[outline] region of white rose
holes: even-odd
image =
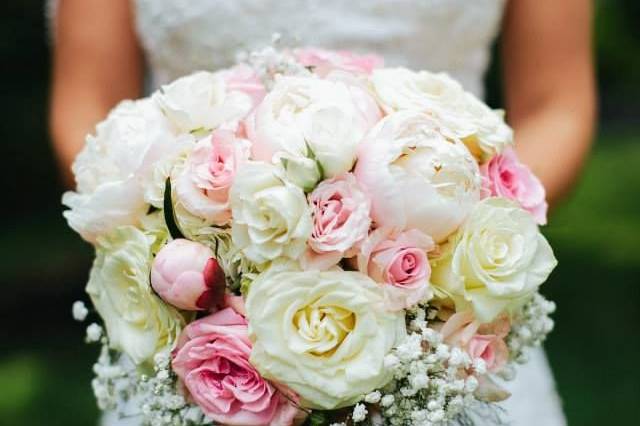
[[[321,409],[331,409],[352,405],[368,393],[386,384],[392,375],[384,366],[384,358],[406,335],[404,312],[392,313],[384,310],[382,290],[371,279],[360,273],[336,270],[323,272],[311,271],[262,273],[251,285],[246,302],[250,337],[253,343],[251,362],[263,376],[288,386],[301,396],[303,406]]]
[[[458,228],[480,196],[481,179],[478,165],[462,142],[443,135],[436,120],[424,113],[412,111],[401,111],[387,116],[370,132],[360,147],[354,175],[372,201],[371,217],[377,225],[397,230],[417,229],[430,236],[437,242],[443,241]]]
[[[154,238],[131,226],[124,226],[116,229],[109,234],[98,239],[96,247],[96,257],[86,290],[105,323],[110,346],[125,353],[137,364],[152,360],[154,354],[164,349],[170,349],[176,340],[184,324],[184,319],[179,312],[156,296],[150,285],[149,278],[152,260],[151,249]]]
[[[239,169],[230,192],[230,200],[232,212],[232,237],[235,244],[250,261],[260,264],[281,257],[296,259],[304,251],[306,242],[311,233],[312,225],[310,214],[305,195],[302,190],[279,177],[277,168],[269,163],[247,162]]]
[[[253,144],[252,152],[255,159],[282,164],[290,179],[298,185],[306,189],[311,189],[322,176],[329,178],[337,176],[350,170],[355,162],[357,146],[365,134],[380,118],[380,112],[375,102],[363,89],[337,81],[322,80],[310,77],[282,77],[276,83],[273,89],[265,98],[248,121],[247,132]]]
[[[158,164],[173,159],[193,141],[190,136],[176,137],[163,114],[149,98],[137,101],[124,101],[111,111],[106,120],[97,125],[95,136],[89,135],[85,146],[74,162],[72,169],[75,175],[77,186],[76,192],[67,192],[63,197],[63,203],[71,209],[63,212],[70,226],[79,233],[87,241],[94,242],[97,237],[106,233],[118,226],[137,224],[148,210],[148,202],[154,197],[145,197],[147,192],[154,193],[151,189],[154,185],[154,171]]]
[[[452,298],[459,307],[472,306],[481,322],[489,322],[506,309],[516,306],[536,291],[547,278],[557,263],[551,248],[547,241],[540,232],[532,216],[512,202],[503,198],[487,198],[476,205],[465,223],[444,249],[444,254],[433,262],[432,279],[433,286]]]
[[[153,97],[172,123],[184,132],[215,129],[223,124],[237,122],[245,117],[253,107],[253,101],[250,95],[239,90],[229,90],[225,72],[212,73],[201,71],[178,79],[167,85],[163,86]]]
[[[171,155],[166,155],[162,158],[153,161],[140,180],[144,191],[143,196],[145,201],[149,204],[159,209],[163,208],[166,183],[167,178],[171,177],[173,172],[176,168],[184,163],[184,160],[195,144],[196,139],[191,134],[182,134],[175,138],[175,149]]]
[[[374,70],[371,77],[372,88],[383,108],[388,112],[410,109],[425,111],[438,117],[444,126],[467,145],[473,154],[483,161],[501,152],[507,146],[513,144],[513,131],[505,122],[502,111],[492,109],[472,94],[465,91],[459,83],[443,73],[436,74],[425,71],[415,72],[402,68]]]

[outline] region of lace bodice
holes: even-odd
[[[272,33],[280,33],[286,44],[348,49],[356,51],[378,53],[384,57],[388,65],[403,65],[418,69],[448,72],[476,94],[482,93],[482,78],[488,62],[490,47],[500,22],[505,0],[135,0],[137,29],[148,59],[153,87],[196,70],[213,70],[231,65],[238,51],[262,47],[270,43]]]

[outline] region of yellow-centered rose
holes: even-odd
[[[503,311],[518,305],[532,295],[547,278],[557,263],[550,245],[540,232],[532,216],[514,203],[506,199],[497,197],[484,199],[474,207],[466,221],[443,249],[444,254],[432,262],[432,273],[431,280],[434,287],[453,299],[460,311],[472,305],[478,319],[483,322],[490,322]]]
[[[265,272],[252,283],[246,302],[250,336],[253,342],[251,361],[264,377],[286,385],[301,396],[303,405],[310,408],[330,409],[352,405],[365,394],[386,384],[391,377],[382,364],[384,357],[406,335],[403,311],[392,313],[384,310],[381,288],[363,274],[338,270],[320,272]]]

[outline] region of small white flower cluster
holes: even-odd
[[[510,332],[506,340],[509,350],[511,361],[521,364],[527,363],[528,359],[526,349],[532,347],[538,346],[545,340],[547,335],[554,329],[554,321],[549,317],[556,309],[555,303],[546,299],[541,294],[536,293],[528,303],[524,305],[519,313],[517,313]]]
[[[383,389],[366,395],[364,401],[371,404],[378,404],[385,424],[393,425],[422,426],[443,425],[453,420],[463,409],[476,401],[473,394],[478,386],[478,379],[472,374],[461,373],[483,368],[482,363],[476,363],[464,352],[456,348],[452,348],[442,342],[442,335],[427,326],[427,313],[422,307],[412,312],[407,339],[385,358],[385,366],[394,370],[394,380]],[[355,422],[363,411],[356,406],[353,416]]]
[[[98,359],[93,368],[95,376],[91,384],[100,410],[114,410],[122,417],[139,417],[141,426],[198,426],[212,423],[203,413],[199,407],[188,403],[183,396],[177,391],[175,374],[170,369],[170,354],[162,352],[157,354],[154,358],[154,374],[150,376],[139,373],[132,363],[127,363],[121,356],[117,359],[111,355],[106,339],[102,339],[102,348]],[[124,412],[125,402],[134,399],[136,408],[140,407],[140,411],[130,412]]]
[[[103,331],[102,326],[96,323],[92,323],[87,327],[86,331],[86,335],[85,339],[87,343],[92,343],[99,342],[101,339],[103,335]]]
[[[170,354],[161,351],[154,358],[154,376],[141,375],[137,391],[141,398],[142,426],[194,426],[210,423],[198,406],[187,403],[184,397],[176,391],[176,378],[170,367]]]
[[[237,58],[238,62],[247,64],[256,71],[266,88],[270,90],[273,86],[278,75],[297,76],[311,76],[311,72],[297,61],[292,55],[285,50],[278,50],[277,46],[280,41],[277,33],[273,39],[274,46],[270,46],[262,49],[249,52],[242,52],[238,53]]]
[[[77,301],[73,303],[72,308],[72,314],[75,321],[81,322],[85,320],[89,312],[86,306],[83,301]]]
[[[130,399],[134,394],[138,379],[133,366],[128,367],[124,364],[117,361],[112,355],[107,343],[106,338],[102,338],[102,346],[99,357],[93,367],[95,376],[91,383],[98,407],[102,410],[117,410],[121,402]]]

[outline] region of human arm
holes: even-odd
[[[590,0],[513,0],[508,2],[503,31],[502,57],[507,117],[515,132],[517,150],[521,160],[531,168],[545,186],[550,204],[554,205],[571,189],[588,154],[593,135],[596,100],[591,39],[593,6]]]
[[[142,86],[142,58],[134,27],[130,0],[59,0],[55,20],[52,86],[50,116],[50,131],[64,181],[67,186],[73,185],[73,177],[69,167],[84,144],[85,136],[93,131],[96,124],[106,116],[110,109],[122,99],[139,97]]]

